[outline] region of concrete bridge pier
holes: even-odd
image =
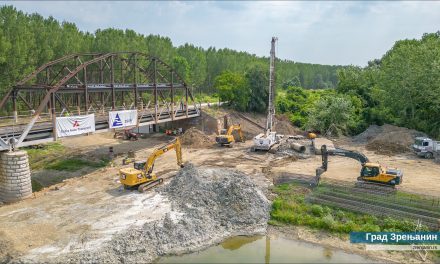
[[[18,201],[26,198],[32,196],[31,174],[30,172],[28,156],[26,151],[20,150],[21,151],[0,152],[0,202],[9,203]]]

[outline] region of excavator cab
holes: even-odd
[[[227,134],[227,130],[225,129],[221,129],[220,131],[220,135],[226,135]]]
[[[144,170],[146,162],[135,162],[134,165],[134,169],[140,170]]]
[[[359,176],[365,177],[369,177],[378,176],[380,173],[380,168],[376,166],[368,166],[364,165],[361,171],[361,175]]]

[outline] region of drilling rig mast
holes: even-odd
[[[277,38],[276,37],[272,37],[271,45],[270,58],[270,64],[269,73],[270,71],[269,80],[269,87],[268,108],[268,113],[266,127],[266,135],[267,135],[272,131],[273,125],[273,119],[275,115],[274,99],[275,95],[275,44],[277,40]]]
[[[268,109],[268,113],[266,123],[266,128],[264,132],[258,135],[254,138],[254,146],[251,148],[254,150],[267,150],[271,149],[274,144],[278,143],[277,133],[273,131],[273,127],[275,112],[274,100],[275,98],[275,58],[276,60],[275,51],[275,44],[277,40],[277,37],[272,37],[271,45],[270,58],[270,65],[269,72],[270,70],[269,83],[269,88]]]

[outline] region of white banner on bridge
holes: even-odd
[[[112,128],[120,128],[130,126],[136,126],[137,124],[137,110],[124,110],[120,111],[110,111],[109,114],[109,127]]]
[[[93,113],[89,115],[79,116],[57,117],[56,120],[56,132],[58,137],[64,137],[78,135],[93,132],[95,131],[95,117]]]

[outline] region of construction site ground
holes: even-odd
[[[31,198],[17,203],[0,206],[0,260],[17,259],[44,261],[63,254],[99,247],[105,241],[109,241],[115,235],[132,226],[141,226],[148,222],[158,220],[171,211],[171,202],[153,189],[146,193],[124,190],[119,183],[117,172],[121,167],[122,159],[129,150],[135,151],[137,160],[145,160],[152,151],[172,138],[161,133],[151,134],[137,141],[125,141],[113,138],[111,132],[87,136],[64,139],[61,143],[68,148],[70,155],[107,155],[109,146],[113,146],[116,157],[110,165],[66,180],[58,184],[50,186],[37,193]],[[195,148],[183,145],[183,159],[201,167],[233,168],[247,174],[270,200],[271,194],[268,188],[271,184],[274,177],[284,172],[314,176],[315,170],[321,163],[321,157],[313,155],[306,159],[295,160],[290,157],[263,152],[251,152],[252,139],[242,143],[238,143],[232,148],[224,149],[213,144],[209,147]],[[365,144],[353,143],[349,139],[336,142],[337,146],[362,151],[372,160],[391,167],[398,167],[404,171],[404,180],[399,189],[415,193],[437,195],[440,188],[440,165],[430,160],[421,159],[410,153],[405,153],[394,156],[379,155],[365,149]],[[323,177],[336,180],[355,181],[359,173],[360,164],[353,160],[340,157],[331,157],[328,170]],[[158,176],[165,178],[166,185],[179,169],[176,163],[174,152],[159,157],[154,168]],[[328,246],[339,248],[355,253],[369,255],[362,248],[351,246],[337,238],[333,239],[327,237],[321,241]],[[197,126],[206,128],[208,135],[214,131],[212,119],[218,118],[224,113],[217,110],[202,118]],[[259,127],[232,113],[236,122],[240,122],[248,136],[262,131]],[[375,253],[375,258],[390,261],[405,261],[404,255],[386,252]],[[302,236],[294,237],[318,243],[322,234],[318,232],[301,231]],[[258,123],[264,119],[250,116]]]

